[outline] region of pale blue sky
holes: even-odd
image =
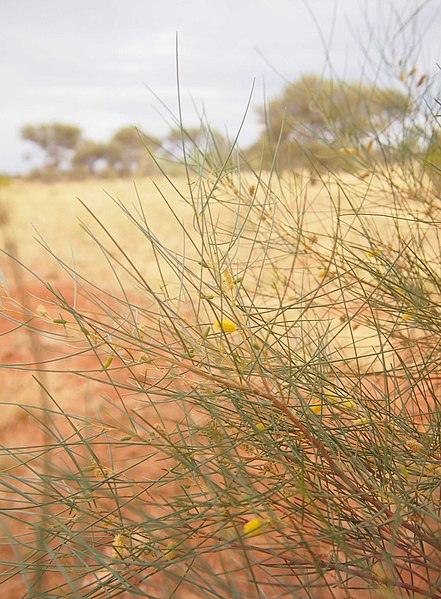
[[[133,123],[154,134],[165,134],[170,116],[148,87],[176,114],[177,109],[175,49],[176,32],[179,39],[179,66],[184,117],[187,126],[198,121],[194,105],[200,110],[204,107],[212,125],[233,135],[241,121],[254,78],[256,82],[252,105],[241,140],[243,144],[252,140],[259,132],[255,109],[265,98],[279,94],[287,80],[293,80],[305,72],[330,74],[330,64],[337,76],[354,79],[373,76],[377,64],[385,64],[377,52],[383,47],[389,59],[395,50],[398,57],[418,39],[422,43],[416,61],[420,69],[435,74],[441,61],[441,0],[422,2],[404,0],[125,0],[0,0],[0,172],[20,171],[25,166],[22,157],[29,147],[18,139],[21,125],[59,120],[79,125],[87,137],[104,141],[120,126]],[[423,10],[413,26],[405,26],[406,20],[415,8],[423,5]]]

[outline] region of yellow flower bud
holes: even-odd
[[[112,557],[115,559],[122,559],[126,554],[127,553],[126,548],[124,541],[123,535],[119,534],[116,534],[113,540],[112,545]]]
[[[102,368],[104,370],[108,368],[111,364],[113,360],[113,355],[110,355],[105,361]]]
[[[213,325],[215,329],[222,331],[226,333],[234,332],[237,328],[237,324],[232,321],[228,319],[223,319],[220,321],[216,320]]]
[[[255,536],[260,534],[266,530],[268,526],[268,522],[264,519],[260,517],[256,517],[244,523],[243,529],[243,533],[247,536]]]

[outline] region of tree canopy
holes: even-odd
[[[60,169],[64,160],[68,159],[69,153],[73,152],[81,138],[81,129],[76,126],[63,123],[56,122],[47,124],[33,125],[26,125],[21,130],[21,135],[22,139],[32,142],[41,148],[45,154],[46,166],[56,169]]]
[[[286,86],[281,96],[269,102],[267,109],[260,108],[261,120],[267,124],[271,133],[282,139],[295,139],[302,141],[312,137],[329,141],[335,139],[345,143],[368,136],[373,129],[378,130],[379,126],[386,126],[407,109],[407,97],[397,90],[359,83],[338,82],[310,75],[305,76]]]
[[[154,151],[158,149],[161,145],[161,141],[154,137],[147,134],[140,129],[132,126],[125,126],[116,131],[108,143],[106,157],[110,167],[118,174],[122,176],[133,174],[137,172],[142,172],[146,173],[150,172],[152,167],[151,158],[147,149]]]
[[[147,134],[133,126],[125,126],[116,131],[108,142],[98,142],[84,138],[81,129],[73,125],[61,123],[48,123],[50,124],[27,125],[21,129],[21,138],[31,142],[40,148],[44,154],[44,163],[41,168],[37,168],[33,171],[34,175],[52,179],[63,173],[67,176],[78,177],[101,175],[114,175],[121,176],[150,174],[153,170],[153,161],[146,147],[153,152],[161,149],[161,140]]]
[[[89,175],[93,175],[97,173],[97,165],[101,162],[107,164],[108,145],[105,143],[101,143],[88,140],[82,140],[78,146],[72,159],[72,167],[84,172]]]
[[[294,82],[286,85],[281,95],[259,109],[260,122],[266,126],[262,138],[269,139],[272,146],[279,143],[279,154],[286,163],[288,155],[295,161],[304,150],[325,151],[343,149],[364,142],[373,136],[393,125],[394,121],[408,111],[408,97],[396,89],[380,87],[358,82],[353,83],[320,78],[313,75],[305,75]]]

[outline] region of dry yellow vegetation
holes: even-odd
[[[126,207],[139,209],[138,194],[146,215],[155,233],[165,236],[170,244],[180,246],[179,232],[164,205],[155,184],[161,187],[164,181],[160,177],[138,180],[134,182],[126,179],[116,180],[90,180],[70,182],[42,183],[17,180],[1,191],[1,202],[8,216],[8,230],[3,232],[16,240],[19,259],[44,278],[50,279],[60,274],[55,262],[34,238],[39,234],[54,254],[71,266],[74,262],[76,270],[87,276],[98,278],[102,272],[102,257],[92,239],[85,233],[80,224],[90,227],[100,240],[105,238],[98,226],[78,200],[83,201],[122,244],[125,250],[139,262],[143,262],[146,276],[153,275],[155,269],[149,270],[150,249],[143,238],[123,215],[115,201],[121,201]],[[178,193],[168,186],[166,199],[183,214],[186,206],[179,197]],[[179,178],[176,182],[178,188],[185,192],[185,181]]]

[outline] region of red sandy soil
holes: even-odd
[[[74,475],[75,466],[61,448],[49,451],[50,467],[47,462],[44,447],[50,447],[64,437],[71,444],[80,468],[91,471],[88,477],[99,477],[108,469],[126,469],[132,464],[128,477],[141,480],[148,474],[149,481],[162,474],[167,462],[152,460],[136,465],[147,449],[135,435],[135,443],[118,443],[128,432],[129,420],[123,412],[139,407],[132,393],[121,399],[113,387],[107,383],[107,373],[92,350],[74,358],[67,358],[72,351],[66,344],[30,331],[19,324],[27,319],[25,312],[19,308],[24,303],[28,310],[35,311],[39,305],[45,305],[52,318],[61,316],[48,306],[52,296],[43,285],[25,277],[19,290],[13,287],[9,289],[9,296],[2,297],[2,310],[4,318],[0,318],[0,333],[2,340],[0,347],[1,381],[0,395],[2,407],[0,430],[2,451],[0,459],[0,466],[5,475],[28,477],[55,468],[70,469]],[[174,406],[161,406],[161,418],[150,408],[143,406],[142,416],[155,425],[175,421],[177,415]],[[26,586],[21,577],[17,576],[2,584],[2,596],[19,597],[25,592]],[[24,521],[7,518],[4,523],[11,537],[22,535],[30,540],[32,535]],[[63,325],[49,322],[48,318],[32,318],[32,328],[57,332]],[[1,542],[0,555],[2,560],[16,560],[13,544],[6,539]],[[0,493],[2,503],[11,507],[22,507],[20,499],[4,488]],[[54,288],[72,302],[72,283],[58,280]],[[111,528],[102,540],[103,552],[111,555],[113,534]],[[17,466],[16,453],[20,454],[24,463],[31,458],[32,467]],[[105,498],[101,500],[100,509],[110,511],[114,508]],[[67,373],[62,370],[90,371],[87,377]],[[50,574],[45,576],[45,585],[60,577]],[[154,376],[151,367],[144,366],[147,377]],[[61,499],[60,506],[54,506],[55,511],[65,512]],[[92,461],[91,454],[86,445],[93,450],[97,462]],[[111,368],[119,367],[116,358]],[[80,436],[90,440],[82,444]],[[35,362],[43,363],[42,367],[35,367]],[[11,483],[21,487],[16,480]],[[73,433],[72,424],[78,429]],[[42,412],[42,406],[50,412]]]
[[[0,317],[0,333],[2,337],[0,348],[0,363],[9,367],[2,370],[1,388],[2,418],[0,425],[1,446],[12,449],[25,448],[27,457],[41,454],[43,446],[53,443],[56,437],[44,429],[45,424],[53,428],[54,434],[71,438],[72,428],[65,414],[76,415],[75,425],[86,435],[94,438],[94,451],[102,467],[117,470],[137,461],[148,446],[129,442],[117,452],[112,448],[113,459],[118,454],[121,463],[110,463],[109,444],[114,447],[127,432],[128,419],[123,416],[120,399],[114,389],[106,383],[106,376],[96,355],[92,352],[51,364],[50,361],[65,357],[70,351],[63,343],[42,337]],[[25,278],[20,289],[10,288],[10,297],[3,297],[2,307],[4,316],[23,321],[23,316],[13,299],[35,311],[40,304],[46,304],[51,296],[42,284]],[[141,480],[145,477],[151,480],[163,473],[166,463],[150,459],[131,469],[128,476]],[[26,586],[21,577],[17,576],[2,584],[2,596],[19,597],[25,593]],[[17,467],[15,458],[5,452],[1,458],[0,466],[3,472],[29,476],[32,472],[26,466]],[[172,426],[178,416],[175,406],[167,404],[161,407],[161,419]],[[114,530],[110,525],[108,533],[103,532],[100,541],[103,553],[110,556]],[[72,283],[58,280],[53,286],[68,299],[72,300]],[[142,583],[139,577],[139,585],[146,593],[153,592],[162,599],[164,590],[158,589],[157,582]],[[10,534],[29,534],[26,524],[12,521],[8,523]],[[62,372],[51,372],[55,366],[60,370],[87,369],[95,380]],[[85,470],[91,466],[90,454],[82,448],[78,452],[80,464]],[[16,560],[12,546],[3,545],[0,550],[2,560]],[[125,409],[136,409],[138,400],[129,393],[124,399]],[[143,417],[159,424],[159,419],[152,408],[143,409]],[[183,587],[176,597],[187,599],[201,596]],[[45,574],[44,585],[61,581],[59,575]],[[3,501],[10,506],[14,505],[14,497],[6,491],[1,493]],[[32,320],[32,325],[48,329],[48,321],[43,318]],[[41,372],[35,372],[32,364],[36,361],[49,361]],[[102,498],[98,508],[105,511],[114,509],[106,498]],[[39,409],[42,405],[53,410],[49,419],[45,419]],[[66,458],[59,452],[54,462],[66,467]],[[334,589],[332,597],[348,597],[344,590]],[[356,597],[373,599],[374,595],[360,590]],[[100,466],[90,473],[90,477],[100,477]],[[317,592],[317,599],[330,596],[328,592]],[[36,459],[36,470],[44,468],[42,460]],[[155,378],[155,373],[151,367],[146,375]],[[252,595],[244,588],[244,597],[251,599]],[[120,593],[119,597],[127,599],[132,595]],[[54,311],[47,308],[52,317],[58,318]],[[47,391],[44,391],[33,377],[37,378]],[[174,492],[171,487],[161,493]],[[89,424],[80,420],[83,415]],[[53,324],[53,330],[62,325]],[[85,577],[84,583],[93,581]],[[138,577],[133,573],[133,581]],[[112,367],[118,367],[117,361]]]

